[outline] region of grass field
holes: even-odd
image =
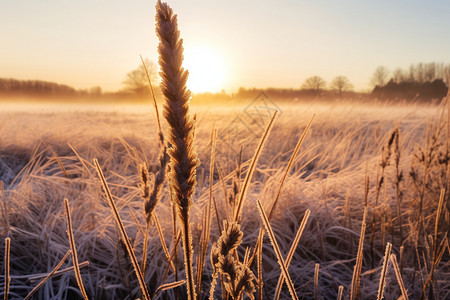
[[[279,113],[258,162],[245,199],[240,227],[244,235],[237,252],[242,261],[247,246],[253,252],[262,222],[255,202],[259,200],[267,212],[275,197],[296,144],[311,117],[315,117],[285,182],[270,222],[284,258],[307,210],[312,211],[288,269],[298,297],[305,299],[337,299],[339,287],[343,286],[343,299],[348,299],[356,283],[352,283],[365,204],[367,211],[359,299],[373,299],[377,297],[386,244],[391,243],[409,299],[427,299],[446,299],[450,297],[450,280],[448,235],[450,203],[448,193],[443,194],[438,224],[436,220],[441,190],[448,187],[448,131],[447,107],[442,105],[376,103],[314,102],[290,105],[273,102],[269,108],[250,101],[240,106],[216,105],[191,107],[196,119],[195,146],[201,163],[197,170],[197,182],[191,212],[191,224],[195,260],[199,257],[206,210],[210,196],[209,178],[212,128],[217,128],[212,192],[217,209],[212,209],[211,231],[202,279],[202,296],[207,299],[213,271],[210,260],[211,245],[221,236],[218,226],[231,219],[233,195],[238,194],[260,138],[276,105]],[[99,181],[92,159],[97,158],[104,173],[137,259],[142,265],[144,236],[146,228],[139,165],[145,161],[152,181],[158,169],[159,142],[154,107],[149,106],[81,107],[48,106],[29,108],[4,108],[0,114],[0,172],[3,183],[0,220],[1,248],[1,297],[5,278],[5,237],[11,237],[9,299],[22,298],[56,266],[70,248],[63,199],[69,199],[72,224],[82,281],[89,299],[134,299],[140,296],[139,284]],[[176,272],[171,268],[162,282],[168,263],[153,219],[149,227],[148,255],[144,277],[151,296],[161,284],[184,280],[183,251],[180,244],[173,260]],[[37,299],[73,299],[81,297],[73,269],[49,278],[34,295]],[[272,299],[281,272],[271,243],[266,234],[261,250],[262,299]],[[155,209],[168,250],[172,253],[176,237],[167,179],[161,190],[161,200]],[[384,295],[386,299],[397,299],[402,295],[392,262],[388,265]],[[185,285],[158,292],[159,299],[185,297]],[[398,128],[399,164],[396,169],[395,137],[388,153],[388,143],[395,128]],[[256,259],[251,269],[255,275],[256,296],[260,294]],[[291,298],[288,289],[284,284],[280,299]],[[73,266],[71,258],[64,260],[60,270]],[[218,281],[215,297],[220,298],[223,289]],[[397,190],[396,183],[398,172],[403,173]],[[397,204],[401,215],[401,225],[398,217]]]

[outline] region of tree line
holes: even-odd
[[[249,98],[263,90],[274,97],[281,99],[319,98],[364,98],[371,97],[392,99],[399,98],[408,100],[413,99],[420,99],[425,100],[443,97],[447,94],[450,70],[450,64],[432,62],[413,64],[407,69],[397,68],[391,72],[384,66],[377,67],[369,81],[373,88],[369,93],[354,92],[354,86],[347,77],[342,75],[337,76],[328,83],[321,77],[316,75],[307,78],[298,89],[271,88],[261,89],[240,88],[237,92],[230,95],[223,92],[214,94],[206,93],[193,96],[197,99],[215,98],[223,100],[234,98]],[[150,78],[155,94],[159,94],[159,78],[157,64],[146,58],[137,68],[127,73],[123,82],[123,89],[113,92],[103,92],[102,88],[98,86],[87,89],[76,89],[67,85],[38,80],[21,80],[0,78],[0,95],[21,96],[68,97],[109,98],[136,98],[143,99],[148,97],[150,93],[148,79]]]
[[[413,64],[407,69],[397,68],[390,72],[386,67],[381,66],[376,69],[370,81],[374,87],[371,93],[374,97],[392,99],[399,98],[409,100],[421,100],[440,99],[447,95],[450,72],[450,64],[447,64],[431,62],[432,63],[423,63]]]

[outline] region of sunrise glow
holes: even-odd
[[[184,67],[188,70],[189,74],[187,85],[190,90],[195,93],[208,92],[218,92],[225,88],[227,68],[225,60],[223,56],[219,51],[208,45],[197,45],[192,47],[185,47],[185,58]]]

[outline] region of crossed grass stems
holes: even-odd
[[[215,162],[215,150],[217,131],[213,126],[211,137],[211,145],[209,183],[209,200],[204,210],[203,227],[195,271],[190,216],[190,209],[193,204],[193,196],[196,183],[196,168],[199,164],[194,145],[195,119],[190,115],[189,106],[190,93],[186,86],[188,72],[182,68],[183,46],[179,34],[176,16],[167,4],[157,1],[157,33],[160,39],[159,47],[162,84],[162,91],[166,99],[163,115],[169,125],[168,140],[164,136],[150,78],[148,78],[156,114],[160,147],[159,168],[151,183],[146,164],[142,163],[140,167],[141,187],[146,225],[144,237],[143,256],[140,264],[135,254],[99,162],[94,158],[94,165],[115,220],[139,283],[142,299],[153,299],[162,291],[186,285],[187,298],[191,300],[203,297],[203,274],[210,242],[211,223],[214,214],[221,234],[217,242],[213,242],[210,251],[210,262],[213,270],[209,294],[210,300],[219,297],[216,287],[219,279],[222,299],[242,299],[245,294],[251,299],[263,299],[263,257],[262,253],[263,237],[267,233],[281,271],[273,299],[279,299],[284,282],[287,287],[292,299],[299,299],[288,269],[311,212],[306,211],[287,255],[283,256],[269,221],[276,207],[286,179],[314,118],[309,121],[294,150],[283,174],[276,196],[270,205],[267,213],[259,199],[255,200],[262,224],[253,250],[247,247],[243,258],[239,257],[238,248],[241,244],[243,233],[240,228],[243,207],[248,189],[260,155],[273,127],[277,113],[273,115],[264,132],[246,171],[245,179],[240,183],[241,167],[240,161],[233,184],[233,194],[228,197],[231,213],[221,225],[212,188]],[[399,129],[395,129],[382,152],[379,175],[376,181],[375,204],[372,208],[371,233],[370,243],[372,270],[375,266],[374,243],[377,223],[375,218],[380,218],[383,244],[385,240],[386,216],[385,206],[378,204],[385,178],[385,171],[390,162],[393,151],[395,170],[394,185],[396,190],[398,233],[401,261],[404,236],[401,209],[402,195],[400,187],[403,177],[399,167],[400,154],[399,145]],[[434,273],[447,248],[450,252],[446,233],[439,241],[439,229],[445,209],[446,189],[441,188],[435,219],[434,233],[426,246],[429,259],[428,274],[422,275],[422,292],[420,298],[432,297],[434,292]],[[161,284],[151,296],[143,275],[148,263],[147,251],[149,231],[152,221],[156,227],[167,262],[167,267]],[[415,249],[420,271],[419,236],[425,231],[423,218],[424,194],[429,180],[427,176],[437,141],[436,132],[429,141],[430,145],[417,160],[423,164],[424,178],[418,179],[417,170],[412,168],[411,175],[418,191],[417,212],[416,232]],[[71,255],[77,284],[84,299],[88,299],[79,269],[87,264],[78,261],[70,213],[69,200],[64,199],[68,237],[70,249],[58,264],[24,299],[29,299],[48,279],[56,273],[66,259]],[[170,252],[166,244],[155,208],[160,200],[162,187],[168,177],[173,208],[173,219],[174,244]],[[366,175],[365,205],[358,248],[350,290],[350,299],[358,299],[360,295],[360,284],[364,243],[367,226],[369,180]],[[382,266],[377,299],[383,299],[388,266],[392,264],[403,299],[408,299],[408,292],[403,283],[401,267],[392,251],[392,243],[387,242]],[[178,271],[176,265],[177,247],[180,240],[183,248],[185,271],[185,279],[164,283],[170,268],[176,275]],[[4,299],[8,299],[9,284],[10,238],[5,238]],[[314,298],[319,299],[318,284],[320,265],[316,263],[314,275]],[[344,287],[339,285],[338,299],[342,299]],[[252,266],[256,263],[257,275],[253,273]],[[447,159],[449,145],[447,136]]]

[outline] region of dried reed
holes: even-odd
[[[101,182],[101,183],[109,204],[112,210],[119,230],[122,236],[122,239],[132,263],[139,282],[140,287],[143,294],[144,299],[149,300],[151,299],[142,273],[140,267],[138,263],[126,231],[119,214],[111,193],[98,161],[97,159],[94,159],[94,164]]]
[[[354,269],[352,278],[350,300],[355,300],[359,298],[360,283],[362,263],[363,259],[363,251],[365,235],[366,226],[367,208],[368,207],[365,207],[363,215],[363,217],[359,242],[358,248],[358,252]]]
[[[298,299],[296,292],[289,273],[285,262],[282,256],[279,246],[268,219],[263,208],[258,198],[256,201],[258,210],[269,237],[274,250],[277,257],[277,260],[280,266],[282,275],[284,276],[287,285],[292,298],[293,299]]]
[[[68,257],[71,253],[71,250],[68,250],[64,256],[51,272],[40,282],[31,290],[23,300],[29,300],[34,293],[41,287],[45,284],[45,282],[57,272],[64,262]],[[80,267],[80,265],[77,266]]]
[[[5,247],[4,266],[5,271],[4,280],[4,300],[8,300],[9,288],[11,279],[10,276],[10,243],[11,239],[8,237],[6,238],[5,239]]]
[[[160,41],[158,49],[159,55],[159,62],[161,69],[161,89],[166,99],[164,107],[164,115],[170,127],[169,141],[172,145],[168,150],[170,158],[170,165],[169,178],[172,191],[172,200],[177,204],[178,214],[182,227],[184,256],[188,298],[192,300],[196,299],[196,292],[193,268],[193,256],[192,239],[190,225],[190,209],[196,181],[196,168],[198,164],[198,160],[193,143],[195,122],[189,113],[189,102],[191,95],[190,91],[186,88],[188,73],[182,66],[183,58],[183,45],[178,28],[177,16],[173,14],[173,10],[165,3],[158,1],[156,5],[156,31]]]
[[[64,199],[65,210],[67,221],[67,232],[70,244],[71,251],[75,274],[76,276],[76,280],[82,295],[84,299],[88,299],[82,280],[79,266],[77,254],[76,249],[73,232],[72,225],[70,210],[69,206],[69,202],[67,198]]]
[[[380,277],[380,281],[379,286],[377,300],[379,300],[383,299],[383,296],[386,279],[387,271],[388,270],[389,260],[392,248],[392,244],[391,243],[387,243],[383,264]]]
[[[342,300],[343,292],[344,287],[341,285],[340,285],[338,289],[338,293],[337,300]]]
[[[290,249],[286,257],[286,265],[288,268],[290,264],[301,237],[305,228],[311,212],[308,208],[305,213],[298,229],[295,237],[293,241]],[[285,278],[282,273],[278,280],[274,299],[279,299],[283,282]]]
[[[319,263],[318,263],[315,264],[314,281],[314,299],[317,300],[318,300],[318,294],[319,296],[318,289],[319,271],[320,265]]]
[[[274,121],[278,111],[275,111],[261,138],[251,162],[250,166],[248,170],[239,194],[239,197],[237,201],[233,219],[235,222],[239,222],[243,205],[249,185],[253,175],[253,173],[256,167],[257,162],[267,139],[274,124]]]
[[[199,298],[201,298],[201,294],[202,278],[208,246],[209,238],[210,240],[211,218],[211,213],[213,202],[213,179],[214,173],[215,151],[216,144],[217,132],[213,125],[211,136],[210,166],[209,175],[209,193],[210,195],[208,203],[205,209],[205,214],[204,214],[201,239],[200,244],[200,252],[198,256],[197,263],[196,279],[197,279],[196,285],[197,285]],[[217,207],[215,204],[216,218],[218,219]]]
[[[395,254],[391,254],[390,259],[394,268],[394,269],[399,286],[404,300],[409,300],[408,295],[402,278],[401,273],[399,266],[397,262],[396,256]]]
[[[5,236],[9,234],[10,228],[9,217],[7,201],[5,193],[4,184],[3,180],[0,180],[0,187],[2,199],[2,204],[4,205],[1,205],[3,220],[4,218],[4,233],[3,233]]]

